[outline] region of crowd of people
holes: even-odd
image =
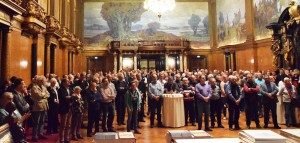
[[[113,125],[115,114],[115,110],[117,115],[116,120],[119,126],[126,125],[126,128],[129,133],[132,129],[137,134],[141,134],[139,122],[145,122],[146,112],[150,113],[150,128],[155,127],[154,121],[156,116],[158,127],[163,127],[161,116],[161,111],[163,98],[162,94],[183,94],[185,117],[185,125],[198,126],[198,130],[212,131],[212,127],[225,128],[222,124],[222,116],[227,119],[227,112],[229,112],[228,124],[230,130],[240,130],[239,119],[241,111],[245,111],[247,128],[250,129],[251,122],[254,121],[257,128],[262,128],[258,118],[264,117],[263,128],[269,128],[270,114],[271,111],[274,128],[280,129],[279,124],[284,124],[288,127],[292,126],[297,127],[296,113],[295,109],[299,107],[299,93],[300,89],[299,70],[290,70],[280,69],[274,72],[268,71],[222,71],[215,70],[199,69],[200,70],[182,72],[178,71],[164,71],[158,72],[153,70],[149,72],[137,70],[129,71],[110,72],[106,73],[100,72],[92,73],[88,71],[85,73],[64,75],[61,79],[54,74],[40,75],[33,78],[31,83],[27,86],[24,80],[18,77],[12,77],[1,84],[0,125],[6,124],[5,118],[8,114],[5,110],[7,104],[13,102],[17,108],[15,112],[17,118],[24,116],[28,117],[23,126],[31,122],[33,128],[32,141],[35,142],[48,138],[43,134],[45,120],[47,123],[47,134],[55,134],[59,132],[60,142],[68,143],[71,139],[77,141],[83,139],[80,130],[83,125],[83,120],[86,115],[88,120],[87,127],[87,137],[92,137],[95,133],[100,132],[99,126],[99,122],[102,121],[102,132],[115,132]],[[204,113],[204,128],[202,128],[202,123]],[[127,112],[127,122],[125,123],[125,116]]]

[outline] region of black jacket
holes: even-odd
[[[54,100],[58,98],[58,94],[57,96],[58,92],[58,89],[56,94],[55,90],[51,87],[48,87],[47,89],[50,94],[50,97],[48,99],[49,110],[58,110],[59,104],[54,103]]]
[[[69,112],[71,105],[71,99],[68,99],[65,97],[70,96],[72,95],[72,91],[70,87],[69,90],[70,94],[68,94],[67,89],[64,87],[62,85],[58,91],[59,103],[59,113],[61,114],[65,114]]]

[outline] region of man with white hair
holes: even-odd
[[[235,76],[230,76],[230,81],[227,85],[225,91],[227,96],[228,96],[229,114],[229,121],[228,119],[229,129],[232,130],[233,130],[232,126],[235,125],[235,130],[239,130],[241,129],[239,125],[240,107],[240,103],[243,97],[241,93],[241,91],[240,86],[236,84],[237,77]]]
[[[45,86],[46,82],[46,78],[43,76],[38,76],[36,79],[36,84],[32,87],[31,92],[31,97],[34,103],[33,106],[32,111],[33,123],[34,121],[33,126],[32,141],[34,142],[38,142],[38,136],[39,138],[40,139],[47,139],[44,135],[43,133],[45,117],[46,117],[46,113],[49,108],[47,99],[51,96],[50,95]]]

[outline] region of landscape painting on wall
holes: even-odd
[[[271,36],[271,32],[265,27],[269,24],[273,22],[277,22],[282,12],[288,7],[289,7],[289,2],[292,0],[254,0],[254,18],[255,24],[255,39],[258,40],[268,38],[272,37]],[[298,4],[299,4],[300,0],[293,0]]]
[[[186,39],[192,41],[192,48],[209,48],[209,27],[208,6],[208,2],[176,2],[176,8],[163,14],[160,20],[155,12],[145,10],[143,2],[135,2],[85,2],[84,7],[84,35],[85,43],[87,48],[97,48],[105,46],[112,40],[131,40],[135,41],[144,40],[180,40]]]
[[[218,47],[220,47],[226,45],[232,45],[241,43],[245,42],[246,38],[246,34],[245,15],[245,0],[217,0],[216,3],[217,10],[217,14],[218,38]]]

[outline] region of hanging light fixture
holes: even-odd
[[[163,13],[169,10],[173,10],[175,7],[175,0],[145,0],[144,3],[144,7],[146,10],[150,10],[156,13],[157,13],[159,19],[161,18],[162,14]]]

